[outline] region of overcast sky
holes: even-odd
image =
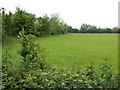
[[[54,13],[58,13],[67,24],[72,26],[74,28],[80,28],[81,24],[85,23],[102,27],[108,27],[112,28],[116,26],[118,26],[118,1],[120,0],[0,0],[0,8],[3,7],[7,10],[5,11],[9,11],[9,10],[13,12],[15,11],[15,8],[19,6],[22,9],[30,13],[32,13],[36,15],[37,16],[42,16],[46,13],[49,16]]]

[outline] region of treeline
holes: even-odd
[[[112,28],[100,28],[102,27],[97,28],[96,26],[87,24],[82,24],[80,28],[81,29],[74,29],[71,27],[70,26],[68,32],[73,33],[120,33],[120,28],[116,27]]]
[[[6,35],[7,36],[9,35],[16,36],[17,36],[20,30],[21,31],[24,27],[24,29],[27,35],[28,34],[33,34],[37,36],[51,35],[62,34],[67,33],[68,25],[65,23],[64,22],[59,16],[58,14],[52,14],[51,17],[49,17],[46,15],[42,16],[44,17],[39,16],[41,17],[36,17],[35,14],[29,13],[17,7],[15,13],[11,13],[11,11],[8,12],[10,13],[6,13],[4,8],[1,9],[1,13],[0,13],[2,16],[2,35],[4,39]]]
[[[6,13],[4,8],[1,8],[0,11],[0,15],[2,15],[2,40],[6,39],[5,38],[5,37],[13,35],[11,36],[17,36],[20,30],[21,31],[24,27],[24,29],[27,35],[28,34],[32,34],[39,37],[42,36],[49,35],[53,35],[69,33],[120,33],[120,28],[116,27],[111,29],[112,28],[99,28],[101,27],[97,28],[96,26],[87,24],[82,24],[80,28],[81,29],[72,28],[72,26],[69,26],[65,23],[64,22],[60,17],[58,14],[52,14],[50,18],[48,15],[44,15],[43,17],[39,16],[41,17],[36,17],[35,14],[29,13],[24,10],[21,10],[21,9],[17,7],[15,13],[12,13],[10,10],[9,13]]]

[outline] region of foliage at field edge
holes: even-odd
[[[1,10],[0,15],[2,15],[2,38],[3,42],[4,40],[7,36],[17,36],[20,30],[23,28],[25,29],[25,33],[28,34],[33,34],[40,37],[40,36],[51,35],[64,34],[69,32],[70,33],[118,33],[120,32],[120,28],[116,27],[111,29],[112,28],[100,28],[100,27],[98,28],[95,26],[94,25],[82,24],[80,29],[73,28],[65,23],[64,22],[58,14],[52,14],[51,17],[48,17],[47,14],[42,17],[40,16],[41,17],[36,17],[35,14],[29,13],[17,7],[15,13],[11,13],[11,11],[8,13],[6,13],[4,8],[2,8],[1,7],[0,12]]]
[[[80,28],[81,29],[74,29],[71,27],[69,27],[68,32],[73,33],[120,33],[120,28],[116,27],[112,28],[104,28],[98,27],[97,29],[97,26],[88,24],[82,24]]]
[[[29,34],[30,35],[25,35],[25,33],[23,29],[19,34],[18,38],[20,38],[22,45],[21,51],[19,51],[19,53],[23,58],[23,62],[22,60],[20,67],[19,66],[18,70],[14,69],[11,69],[11,68],[13,64],[11,60],[12,58],[6,50],[6,52],[3,56],[3,62],[2,66],[3,76],[2,81],[3,79],[3,89],[18,88],[24,89],[31,88],[71,88],[69,89],[76,88],[118,88],[118,75],[113,73],[112,74],[111,68],[112,66],[107,62],[109,61],[107,58],[103,60],[105,61],[100,69],[101,71],[100,73],[96,72],[94,67],[95,63],[93,62],[91,62],[91,63],[86,70],[82,71],[84,70],[81,68],[79,68],[77,72],[71,72],[71,70],[69,69],[61,69],[61,71],[56,71],[56,66],[51,66],[49,65],[47,60],[46,59],[46,54],[45,49],[41,48],[40,47],[40,46],[32,41],[32,38],[37,38],[33,35]]]
[[[36,17],[35,14],[29,13],[25,11],[20,9],[21,8],[16,8],[16,12],[14,14],[10,12],[8,13],[6,13],[4,8],[2,8],[1,10],[0,8],[1,13],[0,11],[0,15],[2,15],[2,26],[3,40],[4,40],[6,36],[17,36],[20,30],[22,30],[23,27],[25,29],[25,33],[28,34],[33,34],[37,36],[53,35],[62,34],[67,33],[68,26],[67,25],[60,17],[58,14],[52,14],[51,17],[48,17],[46,14],[42,17]]]

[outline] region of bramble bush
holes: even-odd
[[[76,71],[73,72],[71,69],[67,69],[63,68],[59,71],[58,71],[56,66],[50,66],[50,65],[46,59],[46,53],[45,49],[41,48],[38,44],[34,43],[32,38],[37,38],[33,35],[25,35],[25,33],[23,29],[19,34],[18,38],[19,37],[20,38],[22,45],[21,51],[19,51],[19,54],[24,58],[22,58],[23,60],[19,68],[14,70],[11,68],[13,64],[12,62],[12,58],[11,57],[7,51],[6,52],[3,56],[3,62],[2,66],[3,76],[2,82],[3,80],[3,89],[9,89],[11,88],[20,89],[20,88],[24,90],[30,88],[66,88],[70,89],[83,88],[118,88],[118,74],[114,74],[111,69],[112,69],[112,66],[107,62],[110,61],[106,58],[104,61],[100,70],[100,73],[95,71],[95,63],[93,62],[84,70],[80,68]]]

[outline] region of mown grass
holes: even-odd
[[[37,43],[40,43],[41,47],[46,48],[47,52],[48,50],[48,55],[47,60],[53,65],[55,64],[58,68],[65,67],[69,67],[67,68],[74,67],[76,70],[76,68],[81,67],[83,68],[88,66],[91,61],[93,61],[96,63],[96,67],[99,68],[100,68],[101,64],[103,63],[103,59],[108,58],[110,63],[113,67],[113,71],[116,72],[118,71],[118,34],[81,34],[69,33],[67,34],[55,36],[42,37],[35,39],[36,44]],[[20,60],[21,57],[19,56],[17,52],[20,48],[20,41],[17,39],[13,37],[9,37],[6,41],[3,46],[3,52],[4,52],[6,48],[14,59],[15,64],[19,64]]]

